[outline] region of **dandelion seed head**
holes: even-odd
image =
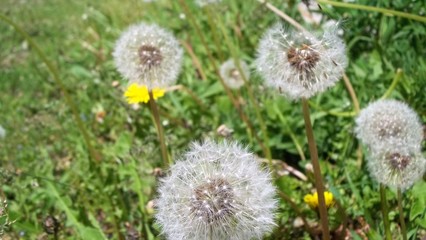
[[[171,85],[176,81],[181,69],[183,51],[172,33],[154,24],[140,23],[141,24],[131,26],[125,31],[122,34],[116,43],[113,55],[117,69],[121,73],[124,78],[128,79],[129,83],[134,83],[147,86],[150,90],[154,88],[164,88]]]
[[[213,239],[259,239],[266,233],[271,231],[274,225],[274,212],[276,208],[275,190],[271,182],[270,174],[262,170],[254,155],[235,142],[228,142],[218,143],[208,140],[202,143],[193,143],[189,151],[184,155],[184,159],[175,163],[170,170],[170,175],[163,179],[158,191],[157,209],[156,220],[162,226],[163,232],[168,239],[209,239],[210,233]]]
[[[267,85],[275,88],[290,99],[309,98],[316,94],[324,91],[335,84],[342,76],[347,65],[347,59],[345,53],[345,45],[341,39],[337,35],[338,26],[327,27],[322,35],[318,37],[313,34],[306,32],[298,32],[285,30],[281,25],[278,24],[267,30],[259,44],[256,62],[257,69],[264,79]]]
[[[221,65],[220,70],[220,74],[224,81],[227,86],[232,89],[237,89],[244,85],[244,77],[247,81],[249,79],[250,75],[249,67],[248,66],[245,62],[240,60],[239,64],[242,71],[241,73],[238,68],[233,59],[229,59]]]
[[[395,148],[395,145],[403,144],[407,148],[418,151],[423,138],[422,130],[422,126],[416,113],[407,105],[405,103],[394,100],[380,100],[370,104],[362,110],[356,120],[355,132],[359,140],[372,148],[387,148],[390,150]]]
[[[367,163],[371,176],[379,182],[390,187],[405,190],[421,179],[426,169],[426,161],[419,150],[415,149],[410,149],[401,144],[395,145],[393,150],[389,150],[388,148],[376,148],[372,149],[367,159]]]

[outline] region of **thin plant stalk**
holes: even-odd
[[[403,240],[407,240],[407,234],[405,221],[404,216],[402,198],[402,194],[401,189],[398,188],[397,191],[398,206],[401,229],[401,232]]]
[[[202,43],[207,53],[209,60],[212,65],[217,76],[227,95],[233,104],[239,115],[242,121],[246,124],[249,137],[255,137],[262,149],[266,156],[267,151],[263,143],[259,138],[256,133],[252,124],[242,109],[239,102],[233,95],[231,91],[224,82],[223,78],[220,76],[220,72],[218,67],[210,51],[207,43],[204,36],[201,31],[192,13],[189,9],[185,1],[186,0],[179,0],[180,3],[191,24],[194,28]]]
[[[293,142],[300,157],[302,161],[306,160],[303,150],[292,129],[289,126],[286,119],[284,117],[282,113],[279,109],[277,105],[275,105],[274,108],[275,112],[283,125],[284,125],[287,130],[289,135]]]
[[[260,125],[263,137],[263,143],[265,146],[265,156],[268,160],[269,166],[272,171],[272,155],[269,146],[269,138],[266,125],[262,117],[259,106],[254,96],[254,93],[247,78],[242,70],[240,62],[234,50],[235,46],[230,39],[220,18],[218,19],[214,19],[221,31],[225,41],[231,51],[232,56],[237,69],[241,74],[243,80],[245,84],[243,85],[246,87],[250,102],[251,102],[254,108],[256,116]],[[214,29],[216,25],[213,25]],[[212,15],[211,13],[208,15]],[[210,10],[207,11],[210,12]]]
[[[165,141],[164,132],[160,119],[160,115],[159,112],[158,107],[155,100],[154,99],[152,91],[149,91],[149,96],[150,98],[149,103],[151,112],[156,126],[158,138],[160,143],[161,152],[163,160],[164,167],[168,167],[170,163],[168,155],[167,148]]]
[[[388,98],[393,91],[397,85],[401,78],[403,73],[402,69],[398,68],[393,80],[391,84],[387,90],[386,91],[381,98],[381,99],[385,99]]]
[[[346,88],[352,100],[354,109],[354,111],[357,115],[360,111],[360,105],[357,97],[353,87],[347,75],[344,72],[343,76],[343,80]]]
[[[221,62],[225,61],[224,60],[223,52],[221,50],[221,46],[220,42],[218,38],[218,33],[215,31],[217,31],[216,26],[218,20],[219,19],[214,19],[214,14],[211,13],[211,6],[208,6],[204,8],[206,13],[209,26],[212,31],[213,41],[216,46],[218,55]],[[216,20],[216,22],[214,21]]]
[[[324,188],[318,156],[317,148],[314,137],[313,130],[310,118],[309,107],[308,101],[306,98],[302,98],[303,113],[305,125],[306,133],[308,141],[309,148],[314,174],[315,184],[318,196],[319,206],[318,211],[319,209],[320,220],[322,228],[323,236],[323,240],[330,240],[330,236],[328,222],[328,217],[327,208],[325,203],[324,192]]]
[[[299,30],[305,32],[307,32],[307,30],[301,25],[296,21],[288,15],[281,11],[273,5],[265,0],[256,0],[259,2],[264,5],[270,10],[283,19],[295,27]]]
[[[392,240],[392,237],[390,229],[390,224],[388,216],[388,209],[386,197],[386,190],[384,185],[382,184],[380,184],[380,189],[381,207],[383,217],[383,221],[385,234],[385,239],[388,240]]]
[[[202,80],[206,81],[207,79],[206,75],[197,56],[195,54],[190,44],[185,41],[181,40],[180,43],[181,41],[182,46],[186,49],[188,53],[191,57],[193,63],[195,67],[198,71]]]
[[[41,49],[35,42],[20,26],[4,15],[0,14],[0,19],[12,26],[17,32],[23,36],[28,43],[40,58],[46,65],[52,76],[58,88],[59,88],[63,95],[66,103],[71,110],[75,123],[79,130],[82,135],[89,152],[89,156],[91,160],[89,163],[91,168],[95,168],[95,163],[99,163],[101,159],[100,155],[95,149],[92,144],[88,133],[79,115],[76,105],[72,99],[63,82],[59,76],[59,73],[57,69],[54,65],[47,57]]]
[[[418,21],[426,23],[426,17],[421,16],[403,12],[398,11],[389,9],[370,6],[356,4],[343,2],[339,2],[326,0],[317,0],[317,3],[326,4],[327,4],[338,7],[353,9],[365,10],[367,11],[378,12],[389,15],[401,17]]]

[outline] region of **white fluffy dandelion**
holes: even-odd
[[[236,143],[216,143],[209,140],[200,144],[194,143],[181,161],[176,162],[171,168],[170,175],[163,180],[159,188],[159,197],[157,201],[157,209],[156,220],[162,226],[163,232],[168,239],[178,240],[231,239],[238,240],[259,239],[266,233],[271,231],[274,225],[274,212],[276,208],[275,190],[271,182],[270,174],[262,170],[254,155]]]
[[[287,31],[281,25],[277,24],[265,33],[259,44],[256,64],[258,72],[262,75],[268,85],[277,89],[290,99],[309,98],[320,92],[324,91],[335,84],[342,76],[347,65],[347,59],[345,53],[345,45],[337,34],[338,29],[337,25],[325,29],[324,33],[318,37],[306,32]]]
[[[180,72],[183,52],[179,45],[179,43],[170,32],[154,24],[141,23],[139,24],[130,26],[121,36],[117,42],[113,54],[116,66],[119,72],[131,83],[135,83],[146,86],[150,89],[157,88],[164,88],[173,84],[176,80]]]
[[[372,149],[372,151],[369,156],[367,164],[371,175],[379,182],[390,187],[405,190],[421,179],[426,169],[426,161],[419,150],[408,148],[402,144],[396,144],[392,150],[387,148],[383,149],[377,148]]]
[[[250,77],[250,73],[249,68],[245,62],[241,60],[239,62],[240,67],[242,72],[240,72],[234,60],[235,59],[229,59],[221,65],[220,70],[220,74],[224,81],[227,86],[232,89],[237,89],[244,85],[244,77],[247,81]]]
[[[409,106],[402,102],[394,100],[380,100],[370,104],[364,109],[360,113],[356,120],[356,124],[355,131],[357,136],[361,142],[367,145],[371,148],[386,148],[390,150],[395,148],[395,145],[399,145],[403,144],[405,148],[412,149],[419,151],[421,143],[423,139],[423,129],[418,116]]]

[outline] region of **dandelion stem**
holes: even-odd
[[[387,90],[383,95],[381,98],[382,99],[388,98],[393,91],[397,85],[401,78],[403,73],[402,69],[398,68],[393,80],[391,84]]]
[[[220,18],[219,17],[216,21],[224,37],[224,39],[228,46],[231,51],[232,57],[235,64],[244,82],[244,86],[246,87],[250,102],[253,106],[254,110],[262,131],[265,157],[268,159],[269,168],[273,171],[272,156],[271,151],[269,147],[269,138],[268,134],[267,127],[262,117],[259,106],[254,96],[254,93],[247,78],[242,69],[238,55],[235,51],[235,47],[231,40],[230,40],[226,30]]]
[[[402,194],[401,189],[398,188],[397,191],[398,206],[401,229],[401,232],[403,240],[407,240],[407,235],[406,226],[405,222],[403,209]]]
[[[274,105],[274,110],[281,122],[285,127],[287,130],[289,135],[293,142],[300,157],[302,161],[306,160],[303,150],[300,144],[291,128],[289,126],[286,119],[285,118],[282,113],[279,109],[277,105]]]
[[[324,188],[319,161],[318,158],[318,154],[313,132],[313,130],[310,118],[309,107],[308,101],[306,98],[302,98],[303,113],[304,119],[307,138],[314,172],[314,176],[316,188],[318,194],[319,208],[320,218],[324,240],[330,240],[330,236],[328,222],[327,208],[325,203],[324,192]]]
[[[263,4],[269,9],[277,15],[282,18],[289,23],[295,27],[299,30],[303,32],[306,32],[306,29],[296,21],[292,18],[280,10],[270,3],[269,3],[265,0],[256,0],[259,2],[262,4]]]
[[[198,58],[195,54],[190,44],[185,41],[181,40],[181,43],[187,51],[190,56],[191,56],[192,60],[192,61],[194,65],[198,71],[202,80],[206,81],[207,79],[206,75],[202,67]]]
[[[421,22],[425,22],[426,24],[426,17],[416,15],[408,13],[393,10],[389,9],[370,6],[342,2],[338,2],[326,0],[317,0],[318,3],[327,4],[338,7],[340,7],[352,9],[367,10],[368,11],[379,12],[384,14],[393,15],[409,19],[415,20]]]
[[[358,114],[360,111],[360,107],[359,102],[353,87],[347,75],[344,72],[343,77],[344,83],[347,90],[352,100],[353,105],[355,113]]]
[[[52,76],[57,86],[61,91],[64,97],[66,103],[71,110],[74,117],[74,120],[78,128],[82,135],[88,149],[90,160],[89,164],[92,169],[95,167],[94,162],[99,163],[101,159],[100,155],[95,149],[92,144],[88,133],[79,115],[76,105],[72,99],[64,84],[59,76],[59,72],[51,61],[49,61],[47,57],[41,49],[29,35],[18,25],[10,19],[4,15],[0,14],[0,19],[12,26],[15,30],[23,36],[28,43],[34,50],[40,58],[46,65]]]
[[[390,229],[390,225],[388,216],[388,212],[386,196],[386,190],[383,184],[380,184],[380,189],[381,205],[383,218],[384,228],[386,239],[387,240],[391,240],[392,238]]]
[[[249,137],[254,136],[258,142],[266,156],[266,151],[265,147],[263,143],[259,138],[254,130],[253,126],[244,112],[241,107],[241,104],[236,100],[231,91],[224,82],[223,78],[220,76],[220,72],[218,67],[207,43],[205,38],[200,29],[192,13],[189,9],[187,4],[186,4],[185,0],[179,0],[180,4],[181,5],[191,24],[194,28],[202,43],[207,53],[209,60],[212,65],[217,76],[227,95],[233,104],[234,108],[238,111],[239,116],[246,125]]]
[[[156,126],[158,136],[160,144],[162,157],[164,162],[164,167],[168,166],[170,162],[169,161],[167,150],[167,147],[165,142],[164,133],[161,122],[160,121],[160,117],[157,104],[156,103],[154,99],[152,91],[149,91],[150,100],[149,101],[150,109],[154,119],[154,122]]]

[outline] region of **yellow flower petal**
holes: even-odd
[[[165,93],[165,90],[160,88],[154,88],[152,91],[153,96],[154,100],[158,100],[156,99],[163,97]]]
[[[310,208],[314,209],[318,207],[319,206],[318,195],[319,194],[315,193],[313,194],[308,194],[304,196],[304,202],[309,205]],[[327,192],[324,192],[325,203],[327,208],[333,205],[334,201],[333,195],[331,192],[325,191]]]
[[[129,86],[124,94],[124,95],[127,99],[127,102],[130,104],[139,103],[141,102],[146,103],[149,101],[149,97],[148,88],[145,86],[140,86],[135,83],[134,83]]]

